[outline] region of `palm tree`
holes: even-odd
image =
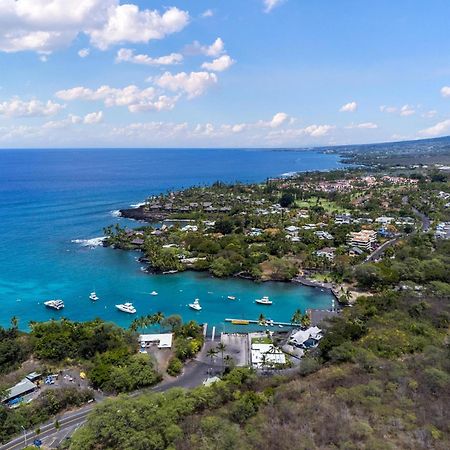
[[[131,323],[129,327],[130,331],[135,332],[137,332],[138,329],[141,328],[141,319],[139,318],[135,318]]]
[[[352,299],[353,295],[351,291],[349,290],[351,289],[346,289],[345,294],[346,298],[348,302]]]
[[[213,366],[215,356],[216,356],[218,352],[215,348],[211,348],[206,352],[207,356],[211,358],[211,363]]]
[[[226,366],[230,368],[234,361],[233,358],[229,355],[225,355],[224,361]]]
[[[11,323],[11,325],[13,329],[17,329],[18,327],[19,320],[18,319],[16,316],[13,316],[10,321]]]
[[[267,321],[266,320],[265,316],[261,313],[258,320],[258,324],[261,325],[265,325],[263,324]]]
[[[264,352],[261,356],[261,368],[264,370],[267,364],[267,356]]]
[[[301,325],[306,328],[307,327],[311,324],[311,320],[308,314],[303,314],[301,320]]]
[[[294,313],[294,314],[291,319],[291,323],[294,324],[300,324],[302,321],[303,315],[300,309],[297,309]]]
[[[155,324],[161,324],[161,323],[164,319],[164,314],[160,311],[154,314],[153,315],[153,319]]]
[[[226,349],[226,345],[221,342],[217,345],[217,350],[221,352],[222,362],[222,367],[224,364],[224,352]]]

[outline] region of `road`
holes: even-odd
[[[364,262],[372,262],[378,259],[384,252],[388,247],[390,247],[400,240],[403,236],[404,235],[397,235],[397,236],[390,240],[385,242],[367,257]]]
[[[380,257],[384,252],[387,248],[393,245],[401,239],[404,235],[396,235],[394,238],[384,243],[366,258],[365,262],[370,262],[374,261]],[[415,208],[411,206],[413,213],[421,220],[422,226],[422,232],[428,232],[431,226],[431,221],[429,217]],[[409,199],[407,195],[402,198],[402,203],[405,205],[409,205]],[[413,232],[416,233],[416,230]]]
[[[430,228],[431,224],[431,222],[430,218],[423,213],[418,210],[410,205],[414,214],[418,217],[419,217],[422,223],[422,228],[424,232],[428,232]],[[403,198],[402,196],[402,203],[405,205],[409,205],[409,200],[408,196],[404,196]]]
[[[0,450],[19,450],[24,448],[26,443],[29,445],[37,438],[41,440],[46,447],[54,448],[60,445],[65,439],[69,437],[81,426],[85,423],[89,414],[95,406],[94,402],[77,410],[66,413],[58,418],[59,425],[56,429],[54,420],[41,426],[39,435],[32,431],[20,436],[1,446]],[[210,365],[200,361],[194,360],[187,363],[182,375],[174,380],[164,381],[158,385],[152,388],[135,392],[129,395],[134,397],[147,392],[163,392],[174,387],[192,388],[201,385],[205,378],[207,378]]]

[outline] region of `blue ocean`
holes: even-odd
[[[140,315],[161,311],[166,315],[178,313],[186,320],[193,319],[226,329],[225,318],[257,318],[261,312],[275,320],[288,321],[296,308],[329,308],[332,300],[326,292],[289,283],[256,283],[240,280],[217,280],[204,274],[186,273],[171,275],[151,275],[143,273],[137,260],[139,253],[121,251],[95,246],[95,239],[102,236],[103,227],[116,223],[133,227],[138,223],[116,217],[116,210],[141,202],[150,195],[190,186],[208,184],[218,180],[226,182],[253,182],[295,171],[326,170],[341,167],[338,156],[311,151],[159,149],[110,149],[74,150],[0,150],[0,325],[7,326],[12,316],[17,316],[21,329],[27,329],[29,321],[40,321],[61,317],[82,321],[100,317],[126,327],[133,318],[116,310],[114,304],[132,301]],[[43,300],[62,298],[66,307],[59,312],[44,308]],[[257,306],[253,300],[264,295],[272,297],[273,306]],[[200,298],[203,309],[198,313],[186,307],[195,298]],[[101,299],[94,303],[87,298],[93,289]],[[237,296],[235,301],[226,300],[228,295]],[[155,289],[159,296],[148,295]]]

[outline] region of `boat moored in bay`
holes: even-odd
[[[136,312],[136,310],[131,302],[126,302],[128,303],[114,305],[119,311],[124,312],[130,314],[135,314]]]
[[[255,302],[255,303],[263,305],[272,305],[273,302],[270,300],[268,296],[265,296],[260,299],[256,299]]]
[[[58,299],[56,300],[49,300],[44,302],[44,305],[49,308],[57,310],[63,309],[64,307],[64,303],[62,300]]]
[[[196,310],[196,311],[200,311],[202,308],[199,302],[199,299],[195,299],[194,302],[188,305],[190,308]]]

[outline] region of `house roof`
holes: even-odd
[[[37,387],[37,385],[26,378],[25,378],[11,388],[9,390],[6,396],[3,400],[3,401],[7,401],[14,398],[19,397],[28,393],[31,391],[34,391]]]
[[[173,334],[171,333],[163,333],[161,334],[143,334],[139,336],[139,342],[159,342],[158,344],[158,348],[171,348],[172,346]]]

